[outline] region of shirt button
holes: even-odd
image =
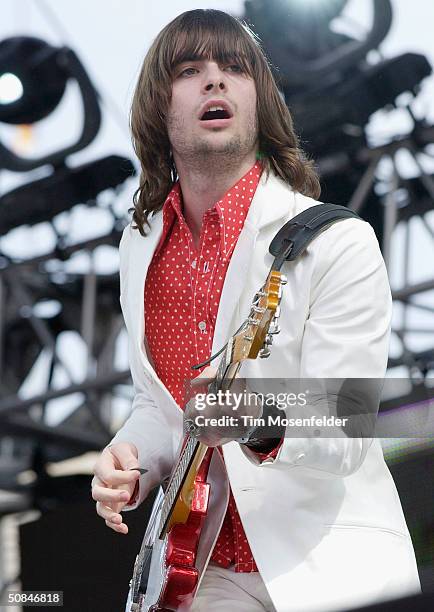
[[[197,261],[196,259],[192,261],[191,266],[194,269],[196,269]]]
[[[204,331],[206,328],[206,322],[204,321],[200,321],[198,324],[198,326],[199,330]]]

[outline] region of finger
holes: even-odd
[[[105,484],[113,487],[135,482],[140,476],[140,472],[136,469],[132,470],[125,470],[113,469],[113,467],[110,469],[100,469],[94,472],[100,480]]]
[[[119,524],[123,521],[120,514],[121,506],[118,504],[114,504],[113,508],[109,505],[103,504],[100,502],[96,502],[96,511],[99,516],[104,519],[111,522]]]
[[[127,491],[123,490],[112,489],[96,484],[92,488],[92,498],[96,501],[114,503],[128,502],[130,495]]]
[[[197,377],[189,382],[191,388],[195,390],[198,388],[202,387],[207,390],[208,385],[212,382],[213,378],[211,377],[206,377],[200,378],[202,377]]]
[[[119,533],[126,534],[128,533],[128,526],[124,523],[116,524],[106,520],[106,525],[113,530]]]
[[[191,385],[198,384],[203,384],[203,379],[214,379],[217,373],[217,369],[211,366],[207,366],[199,375],[190,381]]]
[[[119,512],[115,512],[114,510],[107,506],[97,503],[97,511],[98,515],[105,519],[106,526],[119,533],[123,533],[124,534],[128,533],[128,528],[126,524],[122,522],[122,516]]]
[[[98,515],[105,519],[106,526],[117,532],[126,534],[128,532],[128,528],[126,524],[122,522],[122,517],[120,513],[113,511],[110,507],[97,503],[97,511]]]
[[[94,474],[107,484],[122,484],[116,478],[124,471],[128,471],[132,468],[139,468],[137,455],[131,450],[131,445],[120,443],[106,448],[102,453],[94,469]],[[126,482],[132,482],[129,477]],[[113,483],[110,480],[115,479]],[[136,472],[132,472],[133,476]]]

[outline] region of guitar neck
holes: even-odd
[[[173,509],[190,468],[198,452],[203,445],[196,440],[193,436],[187,434],[184,439],[184,443],[181,453],[170,480],[164,496],[159,527],[159,537],[163,537],[169,521]]]
[[[241,366],[241,362],[233,362],[233,337],[228,342],[227,347],[220,360],[218,368],[215,377],[208,387],[208,392],[215,395],[220,390],[225,391],[229,389],[238,371]]]
[[[166,529],[170,519],[172,511],[177,500],[190,468],[198,453],[203,451],[207,448],[202,444],[193,436],[187,434],[184,439],[184,444],[177,464],[168,485],[165,495],[162,510],[159,528],[160,538],[164,535]],[[208,387],[208,392],[214,394],[221,390],[229,389],[234,378],[241,364],[232,362],[232,337],[220,361],[216,375]]]

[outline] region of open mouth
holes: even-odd
[[[218,109],[214,110],[208,110],[204,113],[200,119],[202,121],[207,121],[223,119],[227,119],[231,118],[231,116],[227,110],[223,109]]]

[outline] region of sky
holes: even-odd
[[[76,51],[105,100],[106,117],[98,138],[86,151],[77,155],[77,161],[85,157],[93,158],[110,150],[132,155],[132,151],[128,131],[128,114],[130,102],[138,72],[144,55],[153,39],[165,24],[183,11],[195,8],[218,8],[240,16],[243,12],[243,2],[239,0],[226,0],[193,3],[186,0],[125,0],[73,0],[2,0],[2,11],[0,23],[0,39],[19,34],[37,35],[54,45],[68,44]],[[394,18],[391,30],[382,45],[381,50],[386,57],[409,51],[425,53],[434,65],[434,39],[431,34],[434,21],[434,3],[423,0],[393,0]],[[77,122],[71,121],[71,117],[77,116],[76,92],[70,92],[52,117],[41,122],[35,132],[34,146],[40,151],[52,149],[55,142],[54,135],[63,139],[72,139]],[[364,26],[368,26],[372,13],[372,0],[349,0],[344,14]],[[434,77],[431,78],[422,99],[428,108],[428,92],[432,101],[434,94]],[[302,0],[306,2],[326,3],[332,0]],[[431,115],[434,121],[434,108],[430,109]]]
[[[15,35],[31,35],[39,37],[54,45],[67,45],[73,48],[86,68],[103,99],[103,123],[97,138],[86,150],[71,157],[68,163],[75,165],[111,154],[133,156],[128,129],[129,107],[140,65],[151,42],[163,26],[181,12],[194,8],[218,8],[239,16],[243,14],[243,1],[226,0],[193,3],[186,0],[91,0],[1,0],[0,40]],[[434,66],[434,39],[432,32],[434,21],[434,3],[426,0],[392,0],[394,15],[391,31],[381,46],[381,52],[387,58],[409,51],[424,53]],[[25,155],[40,155],[73,141],[79,131],[81,116],[78,93],[75,85],[70,85],[60,105],[52,115],[35,126],[29,141],[22,143],[16,130],[0,124],[0,139],[14,146],[22,146]],[[45,251],[55,238],[47,227],[19,228],[0,243],[5,250],[22,257]],[[419,226],[410,268],[413,282],[434,278],[434,243]],[[71,219],[59,218],[59,228],[66,227],[72,242],[92,235],[94,227],[109,229],[109,218],[96,211],[76,211]],[[372,119],[368,132],[375,138],[387,139],[408,130],[410,124],[404,113],[396,111],[392,113],[379,112]],[[372,11],[372,0],[349,0],[344,14],[363,28],[369,27]],[[427,116],[434,124],[434,76],[425,81],[415,108],[417,116]],[[402,237],[398,228],[393,245],[393,257],[397,262],[389,271],[392,286],[399,287],[402,270]],[[117,254],[99,249],[95,261],[96,269],[102,272],[116,271]],[[0,194],[22,181],[39,175],[33,172],[25,177],[0,171]],[[126,213],[136,184],[131,181],[117,205],[117,210]],[[410,319],[414,325],[434,327],[432,314],[417,312]],[[413,348],[425,348],[434,344],[434,333],[429,336],[415,335],[411,340]],[[87,269],[88,260],[81,254],[68,264],[71,270]],[[404,159],[403,171],[411,174],[414,169]],[[433,291],[420,300],[432,305]],[[397,307],[394,314],[395,323],[399,321],[400,313]],[[399,346],[392,340],[391,351],[399,350]],[[303,2],[326,2],[331,0],[303,0]]]

